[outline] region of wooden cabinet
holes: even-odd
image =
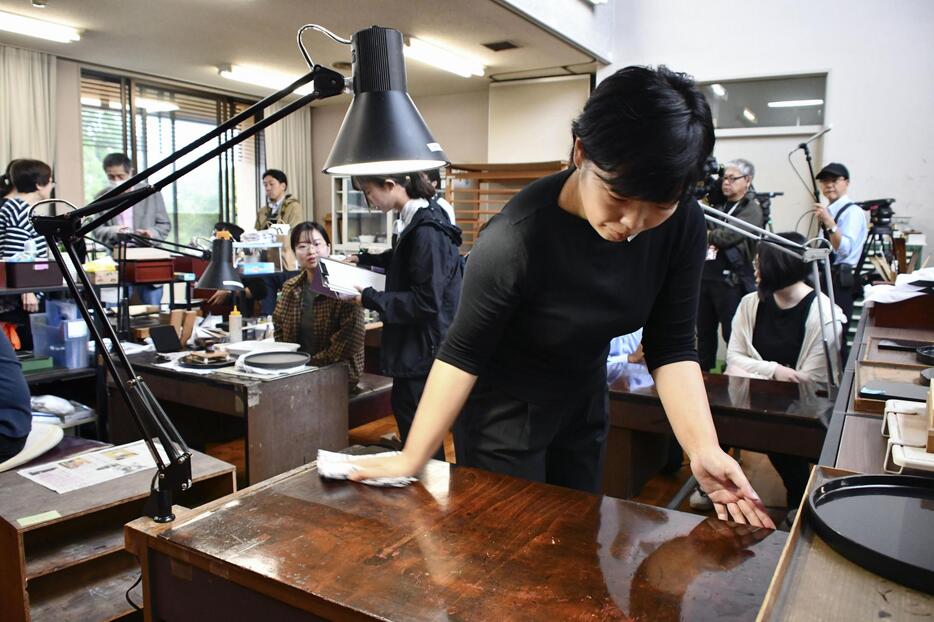
[[[552,161],[548,162],[500,164],[490,163],[450,164],[446,174],[444,195],[447,201],[454,207],[457,225],[463,230],[463,242],[461,250],[465,252],[470,250],[480,229],[491,216],[499,212],[512,196],[534,180],[564,169],[569,165],[566,161]]]
[[[123,525],[141,516],[154,472],[150,469],[65,494],[58,494],[19,475],[15,470],[0,474],[0,617],[4,622],[81,620],[87,621],[119,619],[134,612],[124,596],[141,572],[136,559],[125,551]],[[234,466],[193,451],[192,459],[193,487],[174,501],[182,506],[194,507],[234,492]],[[142,607],[142,594],[138,586],[129,595]]]

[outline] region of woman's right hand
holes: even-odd
[[[778,365],[773,374],[773,379],[786,382],[793,382],[797,383],[800,382],[801,378],[795,370],[783,365]]]
[[[404,450],[399,454],[384,458],[368,458],[364,463],[357,463],[358,470],[350,474],[347,478],[353,481],[361,481],[371,479],[401,477],[414,477],[424,467],[424,463],[413,458]]]

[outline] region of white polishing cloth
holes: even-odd
[[[355,472],[369,460],[376,458],[385,458],[400,455],[402,452],[386,452],[377,454],[361,455],[352,455],[333,452],[318,449],[317,468],[322,477],[333,479],[348,479],[349,475]],[[362,480],[363,484],[385,487],[403,487],[418,480],[414,477],[406,476],[402,477],[391,477]]]

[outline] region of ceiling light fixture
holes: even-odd
[[[0,30],[64,43],[79,41],[81,31],[76,28],[7,12],[0,11]]]
[[[747,120],[752,123],[757,123],[757,117],[753,111],[747,107],[742,110],[742,116]]]
[[[724,98],[726,94],[726,89],[722,84],[718,83],[714,83],[709,86],[716,97]]]
[[[218,74],[224,78],[273,90],[280,90],[296,80],[298,76],[292,76],[253,66],[237,65],[223,65],[218,68]],[[307,95],[314,90],[313,84],[307,84],[295,90],[294,93],[300,95]]]
[[[825,100],[819,99],[808,99],[806,100],[792,100],[768,102],[768,108],[781,108],[804,107],[822,106]]]
[[[473,76],[483,76],[485,72],[485,66],[478,61],[464,57],[415,37],[409,36],[403,53],[407,57],[466,78]]]

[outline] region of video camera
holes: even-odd
[[[856,203],[864,210],[870,212],[870,221],[874,230],[885,229],[891,230],[891,224],[894,211],[891,206],[896,200],[888,197],[883,199],[876,199],[859,202]]]
[[[725,171],[725,167],[717,162],[715,157],[711,155],[705,161],[702,171],[702,177],[696,184],[693,191],[694,197],[698,199],[707,198],[710,205],[718,205],[723,203],[725,199],[722,192],[722,186],[721,181]]]

